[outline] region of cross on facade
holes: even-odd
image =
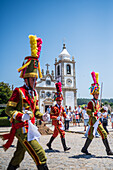
[[[49,66],[50,66],[47,62],[46,67],[47,65],[47,71]]]

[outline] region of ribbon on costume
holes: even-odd
[[[95,137],[95,133],[96,134],[99,123],[99,118],[100,120],[101,113],[98,112],[98,117],[99,117],[93,126],[94,127],[93,134]]]
[[[4,150],[6,151],[11,145],[14,139],[15,134],[17,129],[18,129],[22,127],[26,125],[24,124],[26,123],[23,122],[14,124],[13,123],[10,133],[1,135],[0,136],[3,140],[8,140],[3,146]]]
[[[59,120],[59,124],[62,126],[58,128],[62,129],[60,130],[65,130],[64,125],[61,120],[60,122]]]

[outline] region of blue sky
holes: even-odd
[[[40,58],[41,68],[46,69],[45,63],[50,63],[50,70],[54,69],[55,57],[56,59],[62,50],[63,43],[64,39],[66,44],[67,49],[71,56],[75,56],[76,66],[76,72],[77,90],[78,88],[77,96],[83,98],[90,98],[89,89],[92,79],[90,74],[92,71],[99,72],[99,81],[100,85],[103,81],[103,91],[102,98],[113,98],[113,42],[113,0],[9,0],[0,0],[0,18],[1,22],[0,31],[1,34],[0,39],[0,56],[1,60],[0,65],[0,80],[15,86],[22,86],[23,80],[19,78],[19,74],[16,70],[21,66],[23,61],[25,57],[31,54],[30,48],[29,37],[28,39],[29,34],[37,35],[37,36],[42,38],[43,42],[41,54]]]

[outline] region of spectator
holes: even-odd
[[[110,120],[112,125],[112,130],[113,128],[113,112],[111,112],[111,116]]]
[[[48,121],[49,123],[51,119],[50,119],[51,107],[50,105],[47,109],[48,117]]]
[[[107,117],[108,113],[107,110],[108,112],[108,108],[104,106],[103,107],[104,111],[102,115],[102,124],[104,128],[108,135],[109,133],[107,127],[108,121]]]
[[[76,117],[76,124],[77,126],[77,122],[79,127],[80,125],[80,119],[78,111],[77,110],[75,111]]]
[[[65,113],[67,110],[67,104],[65,107]]]
[[[83,109],[82,114],[82,116],[84,120],[84,131],[86,131],[86,126],[88,126],[89,117],[87,113],[87,107],[86,105]]]
[[[49,115],[51,111],[51,106],[50,105],[47,109],[48,113]]]
[[[71,106],[69,106],[69,110],[70,114],[69,112],[70,118],[70,122],[74,121],[73,120],[73,113],[71,109]]]
[[[76,126],[76,115],[75,112],[77,112],[73,110],[73,126]]]
[[[69,130],[69,125],[70,117],[70,113],[68,109],[66,111],[67,118],[66,116],[65,121],[65,130]]]
[[[76,113],[77,107],[75,105],[75,110],[73,110],[73,127],[75,125],[76,127]]]
[[[80,104],[77,109],[79,116],[79,122],[83,121],[82,120],[82,110]]]

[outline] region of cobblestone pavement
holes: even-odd
[[[52,135],[45,135],[41,136],[40,142],[42,146],[45,150],[47,158],[47,163],[50,170],[109,170],[113,169],[113,156],[107,156],[104,145],[103,144],[101,138],[94,138],[90,146],[89,145],[89,152],[93,153],[90,157],[90,155],[85,155],[81,153],[81,148],[82,148],[84,144],[86,139],[83,134],[71,133],[66,132],[66,141],[67,145],[71,147],[71,150],[66,152],[63,151],[63,148],[61,143],[60,136],[59,136],[54,140],[53,145],[52,145],[54,149],[53,151],[49,151],[46,146],[46,144],[49,140],[51,136]],[[2,170],[6,170],[10,160],[14,153],[17,140],[15,137],[15,139],[12,146],[5,153],[2,147],[3,142],[0,138],[0,169]],[[20,166],[19,170],[35,170],[37,169],[34,162],[33,161],[27,152],[23,161],[20,165]],[[108,140],[113,151],[113,132],[109,132],[111,133],[108,136]]]

